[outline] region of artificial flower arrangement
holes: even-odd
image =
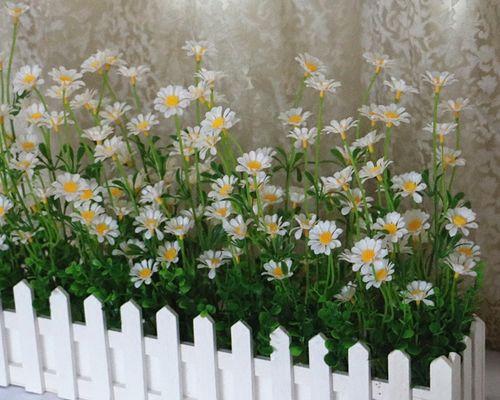
[[[154,313],[166,303],[179,310],[181,337],[192,338],[192,319],[199,313],[215,317],[219,346],[229,346],[229,326],[244,319],[253,329],[257,354],[270,355],[269,335],[278,325],[285,326],[292,338],[292,354],[299,360],[306,356],[308,340],[318,332],[326,333],[329,352],[325,360],[336,369],[345,369],[347,349],[360,339],[370,346],[375,375],[384,377],[387,353],[397,348],[411,354],[414,383],[426,382],[429,361],[451,351],[461,351],[472,320],[482,269],[479,247],[468,239],[470,229],[477,229],[476,216],[463,194],[452,191],[456,170],[465,164],[460,148],[461,112],[469,100],[449,100],[444,106],[452,115],[443,122],[439,113],[442,90],[456,80],[452,73],[427,72],[424,76],[433,104],[425,134],[432,140],[431,168],[395,175],[391,151],[394,131],[405,128],[412,118],[400,102],[418,90],[393,76],[385,82],[389,105],[367,105],[372,88],[393,62],[385,55],[367,53],[363,56],[375,68],[357,116],[325,122],[322,115],[341,84],[325,77],[327,65],[305,53],[295,58],[302,71],[292,109],[280,113],[277,128],[290,138],[290,148],[261,148],[245,152],[236,141],[237,113],[224,106],[217,88],[224,74],[205,68],[206,59],[216,52],[208,41],[188,41],[183,48],[194,61],[194,79],[191,86],[170,85],[159,89],[154,104],[142,103],[139,84],[149,69],[145,66],[128,66],[114,50],[99,51],[83,62],[80,71],[58,67],[47,73],[53,84],[46,90],[39,65],[26,65],[13,72],[12,65],[20,18],[29,8],[23,4],[6,4],[13,23],[13,41],[7,61],[0,56],[1,102],[0,288],[5,305],[12,305],[10,288],[22,278],[28,279],[35,291],[37,311],[47,312],[49,293],[59,284],[71,293],[74,317],[82,319],[81,301],[91,293],[102,299],[111,324],[119,324],[119,306],[132,298],[143,308],[146,331],[154,332]],[[119,99],[111,82],[120,75],[129,80],[130,104]],[[305,89],[316,92],[315,114],[299,106]],[[99,89],[85,88],[84,75],[98,76]],[[321,158],[321,148],[331,148],[325,160]]]

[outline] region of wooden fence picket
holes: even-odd
[[[57,393],[60,398],[71,400],[76,400],[78,397],[77,390],[76,367],[73,334],[73,328],[70,310],[69,295],[61,288],[56,288],[51,294],[50,298],[51,320],[51,328],[52,340],[57,350],[55,353],[57,364]]]
[[[442,356],[432,361],[430,368],[430,382],[431,400],[454,400],[452,388],[453,380],[453,374],[452,363],[446,357]]]
[[[372,400],[372,385],[369,358],[369,351],[367,347],[360,342],[359,342],[348,349],[348,362],[349,386],[347,400]]]
[[[40,342],[38,323],[32,303],[33,299],[32,289],[25,280],[21,280],[13,289],[16,312],[17,323],[22,349],[22,361],[24,377],[24,386],[27,391],[39,394],[43,393],[45,389],[43,373],[42,356]]]
[[[411,376],[410,359],[407,354],[399,350],[395,350],[390,353],[388,357],[388,400],[412,400],[411,385]]]
[[[2,304],[0,298],[0,386],[4,387],[9,385],[10,383],[9,365],[7,348],[6,337],[6,330],[5,326],[3,309]]]
[[[120,310],[122,329],[122,340],[123,348],[121,349],[124,353],[125,381],[126,382],[125,395],[125,400],[147,400],[147,380],[145,366],[145,354],[144,341],[141,310],[134,301],[129,301],[121,306]]]
[[[157,356],[160,362],[160,368],[162,372],[162,400],[183,400],[181,361],[179,330],[178,319],[177,314],[170,307],[166,306],[159,310],[156,316],[158,339],[158,352]]]
[[[324,335],[318,334],[310,340],[308,344],[309,352],[309,368],[311,379],[310,378],[311,386],[311,399],[318,400],[331,400],[333,395],[331,369],[325,362],[324,358],[328,353],[325,343],[326,343],[326,339]]]
[[[461,374],[462,370],[461,365],[461,359],[460,355],[452,351],[449,355],[449,359],[451,363],[452,367],[452,396],[453,400],[462,400],[462,393]]]
[[[473,374],[474,400],[485,400],[485,323],[479,318],[476,316],[471,328],[472,333],[473,353]]]
[[[91,295],[84,300],[84,310],[86,326],[86,348],[83,350],[88,352],[92,361],[92,368],[90,369],[91,391],[90,396],[91,400],[111,400],[114,398],[113,391],[108,336],[106,328],[106,322],[102,308],[102,303],[95,296]]]
[[[271,365],[272,386],[273,400],[294,400],[294,385],[293,364],[290,349],[290,338],[287,332],[281,327],[279,327],[271,333],[270,340],[273,351],[270,357]]]
[[[198,315],[193,321],[194,333],[194,344],[197,356],[196,359],[197,365],[196,369],[197,377],[198,392],[197,400],[219,400],[218,375],[218,370],[217,353],[214,323],[210,316],[203,317]]]
[[[472,343],[470,337],[464,337],[464,343],[466,347],[463,352],[462,361],[462,392],[463,400],[474,400],[473,395],[473,380],[472,372],[473,374]]]
[[[231,327],[231,337],[232,359],[233,366],[231,370],[233,378],[233,391],[232,398],[240,400],[255,400],[254,363],[251,329],[243,322],[239,321]]]

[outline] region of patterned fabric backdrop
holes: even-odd
[[[180,48],[188,38],[208,39],[216,45],[219,53],[209,61],[212,68],[224,71],[227,75],[222,91],[241,119],[237,131],[246,147],[286,142],[286,135],[277,120],[279,112],[289,108],[301,73],[293,59],[298,52],[308,52],[322,59],[329,67],[328,75],[342,82],[342,89],[327,102],[326,120],[354,116],[371,71],[362,60],[363,51],[382,51],[398,61],[390,74],[402,78],[420,89],[424,95],[412,97],[403,102],[412,116],[413,124],[398,130],[393,150],[401,170],[416,168],[429,160],[430,141],[421,127],[431,119],[432,102],[428,87],[422,84],[420,77],[425,70],[447,70],[455,73],[460,81],[444,91],[445,98],[469,97],[473,106],[464,113],[463,140],[464,154],[468,162],[457,180],[459,188],[466,190],[482,226],[476,236],[488,264],[482,313],[488,324],[490,344],[500,348],[500,137],[500,111],[499,85],[500,67],[500,3],[495,0],[384,0],[374,1],[352,0],[93,0],[46,0],[30,2],[32,9],[23,22],[19,42],[18,66],[24,63],[38,63],[48,68],[61,65],[77,69],[83,59],[98,49],[110,48],[122,51],[125,59],[134,65],[148,64],[153,70],[142,87],[142,96],[150,101],[161,85],[188,83],[193,66]],[[389,102],[381,79],[370,100],[381,104]],[[11,24],[1,23],[0,28],[2,51],[8,46]],[[125,93],[125,81],[115,83]],[[312,105],[306,95],[305,104]]]

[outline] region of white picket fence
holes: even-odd
[[[179,343],[177,314],[166,306],[157,313],[157,337],[143,336],[141,311],[134,302],[128,302],[121,307],[121,331],[107,330],[101,302],[92,295],[84,301],[85,324],[72,323],[68,296],[63,289],[55,289],[50,298],[51,318],[37,317],[32,306],[32,290],[24,280],[14,287],[15,311],[0,311],[0,386],[18,385],[33,393],[53,392],[63,399],[114,400],[379,400],[484,400],[485,326],[480,319],[475,319],[470,337],[465,338],[466,348],[461,357],[455,353],[435,359],[430,366],[430,388],[411,388],[409,357],[400,351],[393,351],[388,358],[389,381],[371,379],[368,349],[361,342],[351,347],[348,354],[348,373],[332,372],[323,360],[327,352],[324,337],[319,334],[309,342],[309,366],[293,365],[289,348],[290,338],[282,328],[275,330],[270,337],[274,351],[270,358],[253,357],[250,329],[241,321],[231,328],[232,351],[217,350],[214,323],[208,316],[194,318],[194,344]]]

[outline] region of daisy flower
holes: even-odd
[[[299,64],[304,71],[304,76],[307,77],[314,74],[325,73],[326,71],[326,65],[321,61],[317,58],[307,53],[298,54],[298,56],[294,58]]]
[[[394,64],[394,60],[391,60],[388,55],[380,53],[364,52],[363,56],[368,63],[374,66],[375,66],[375,74],[380,74],[381,70],[390,67]]]
[[[454,74],[447,72],[427,71],[423,76],[423,81],[429,83],[433,86],[434,93],[439,94],[442,88],[451,84],[457,81],[455,78]]]
[[[126,126],[128,130],[130,135],[143,135],[148,137],[153,126],[158,125],[159,123],[158,118],[152,113],[145,114],[147,115],[140,114],[133,118],[128,122]]]
[[[154,101],[154,108],[163,114],[166,119],[174,115],[182,115],[185,108],[188,107],[190,102],[189,97],[189,93],[181,86],[176,85],[176,86],[169,85],[169,86],[160,89]]]
[[[412,302],[416,302],[417,306],[422,302],[426,305],[430,306],[434,306],[434,302],[427,298],[435,294],[431,283],[425,281],[421,281],[415,280],[408,284],[405,291],[400,292],[404,298],[403,302],[407,304]]]
[[[271,206],[283,202],[283,190],[281,187],[272,185],[263,185],[260,190],[259,193],[263,203],[264,207]]]
[[[202,132],[199,141],[195,144],[199,151],[199,156],[201,160],[205,160],[208,154],[211,156],[215,156],[217,153],[217,144],[221,139],[220,134],[208,133]],[[201,129],[198,127],[193,128],[189,127],[186,129],[197,129],[195,128]]]
[[[357,287],[357,284],[352,282],[353,281],[348,281],[347,285],[343,286],[338,294],[334,295],[334,297],[342,303],[353,302]]]
[[[241,215],[237,215],[235,218],[228,220],[227,219],[223,221],[223,228],[228,235],[229,235],[231,239],[236,240],[242,240],[246,238],[247,234],[248,227],[249,221],[245,222]]]
[[[165,231],[165,232],[177,236],[181,241],[193,226],[193,219],[187,216],[178,216],[173,218],[172,218],[167,221]]]
[[[414,87],[406,84],[405,80],[394,78],[396,77],[392,77],[390,82],[386,80],[384,82],[385,86],[389,87],[390,91],[394,93],[394,98],[396,102],[400,101],[402,94],[411,93],[419,94],[418,90]]]
[[[83,108],[93,113],[94,113],[97,108],[98,102],[96,99],[96,94],[97,92],[93,89],[86,89],[84,92],[77,95],[75,95],[74,99],[69,103],[73,109],[78,109]]]
[[[300,108],[293,108],[287,111],[280,113],[279,118],[285,126],[289,125],[297,127],[300,127],[306,124],[306,120],[313,114],[308,111],[303,111],[303,109],[299,107]]]
[[[14,154],[14,157],[9,160],[10,167],[14,169],[22,172],[26,174],[30,178],[32,177],[34,172],[34,168],[39,164],[39,160],[36,153],[30,152],[26,152],[22,151],[17,154]]]
[[[349,186],[351,181],[352,181],[352,177],[354,170],[352,166],[348,166],[340,171],[335,172],[332,177],[320,177],[323,185],[323,189],[325,193],[329,193],[336,192],[342,190],[346,191],[349,190]]]
[[[37,126],[41,126],[43,120],[46,113],[44,106],[40,103],[34,103],[28,107],[23,110],[22,113],[28,124]]]
[[[430,228],[430,224],[427,222],[431,216],[423,211],[416,209],[408,210],[403,216],[406,226],[408,233],[413,236],[416,236]]]
[[[254,176],[266,169],[271,168],[272,158],[263,151],[250,151],[249,153],[245,153],[240,157],[237,158],[238,165],[236,167],[236,172],[243,172]]]
[[[93,73],[101,73],[105,65],[105,61],[106,56],[102,51],[98,51],[98,52],[92,55],[88,59],[84,60],[81,66],[81,70],[84,74],[86,72]]]
[[[0,102],[0,125],[4,124],[5,121],[8,120],[12,119],[11,113],[12,109],[10,105],[8,104],[1,104]],[[0,69],[1,71],[1,67]]]
[[[8,198],[1,194],[0,195],[0,225],[4,225],[5,223],[5,217],[9,211],[13,208],[13,203]]]
[[[135,229],[135,233],[139,233],[144,232],[144,238],[148,240],[155,236],[160,240],[163,240],[164,235],[160,228],[161,225],[166,219],[163,214],[159,210],[149,206],[142,209],[139,214],[135,219],[134,223],[137,227]]]
[[[260,222],[259,230],[267,234],[272,238],[279,236],[284,236],[287,232],[285,228],[289,226],[289,222],[283,221],[281,217],[276,214],[271,215],[265,215],[264,220]]]
[[[130,239],[125,242],[119,243],[119,248],[114,248],[111,255],[120,256],[125,256],[129,261],[140,256],[142,257],[147,250],[145,245],[142,241],[135,239]]]
[[[221,200],[226,198],[230,196],[238,180],[235,176],[224,175],[222,178],[217,178],[211,185],[211,190],[208,194],[209,198]]]
[[[72,174],[65,172],[57,177],[55,182],[51,183],[54,191],[54,197],[57,199],[62,197],[67,201],[74,201],[78,199],[85,185],[84,181],[79,174]]]
[[[337,227],[334,221],[323,221],[319,220],[309,232],[309,238],[308,245],[313,251],[315,255],[321,254],[330,255],[331,251],[336,248],[341,246],[341,242],[337,238],[342,234],[343,230]]]
[[[118,219],[120,221],[122,221],[124,217],[128,215],[133,211],[131,207],[125,206],[121,206],[120,205],[112,207],[112,209],[115,215]]]
[[[109,125],[105,124],[104,125],[94,126],[96,127],[88,128],[83,130],[83,134],[82,136],[98,144],[101,144],[103,140],[107,139],[114,132],[114,128]]]
[[[341,121],[333,120],[331,121],[329,126],[326,126],[323,131],[327,134],[334,133],[340,135],[342,140],[346,140],[346,132],[350,129],[357,126],[358,121],[353,119],[352,117],[348,117],[348,118],[340,120]]]
[[[460,97],[455,100],[448,100],[445,104],[449,111],[453,114],[454,118],[459,118],[462,110],[469,108],[469,99]]]
[[[415,172],[411,172],[395,176],[392,179],[392,187],[397,193],[403,197],[411,196],[415,203],[422,203],[422,195],[418,192],[421,192],[425,190],[427,186],[423,181],[422,183],[422,177],[420,173]]]
[[[353,210],[357,211],[361,211],[364,206],[364,202],[362,200],[362,193],[359,188],[355,188],[350,191],[348,196],[346,201],[345,199],[340,199],[341,207],[342,205],[341,212],[342,215],[347,215]],[[365,198],[367,208],[370,208],[371,206],[370,202],[372,202],[373,198],[367,195]]]
[[[317,217],[315,214],[309,214],[309,217],[305,214],[299,214],[294,216],[295,221],[297,222],[298,226],[292,229],[290,233],[294,232],[294,236],[297,241],[303,236],[308,239],[310,230],[314,227]]]
[[[231,202],[226,200],[220,200],[222,201],[217,201],[207,207],[204,215],[208,217],[209,220],[213,220],[224,221],[230,216],[233,211]]]
[[[352,264],[353,271],[356,272],[361,269],[363,273],[372,267],[372,265],[383,260],[387,256],[388,252],[384,245],[383,241],[379,239],[375,239],[366,237],[355,243],[351,250],[345,250],[340,258]]]
[[[79,198],[79,199],[75,201],[75,206],[77,206],[81,203],[91,201],[99,203],[103,201],[103,197],[101,195],[104,190],[97,182],[93,177],[90,181],[84,180]]]
[[[23,3],[17,3],[7,2],[6,4],[7,12],[12,18],[13,23],[15,24],[19,23],[19,20],[22,15],[27,12],[30,8],[29,6]]]
[[[40,136],[36,133],[30,130],[25,133],[17,134],[14,144],[14,148],[17,150],[29,153],[31,152],[35,152],[38,150],[38,146],[41,142]]]
[[[445,260],[446,264],[455,272],[455,280],[461,275],[470,276],[477,276],[477,272],[473,270],[477,263],[472,259],[462,254],[452,253]]]
[[[299,204],[303,203],[305,199],[305,192],[303,188],[294,186],[291,186],[289,190],[289,194],[290,200],[292,204],[292,208],[296,208]]]
[[[285,259],[277,262],[273,260],[271,260],[263,265],[263,267],[265,270],[261,275],[266,276],[268,281],[278,280],[282,280],[290,277],[293,275],[292,268],[292,261],[289,257]]]
[[[121,124],[121,118],[124,114],[132,109],[132,107],[123,102],[116,102],[112,105],[107,105],[104,110],[99,113],[100,117],[104,120],[104,123],[110,124],[112,123]]]
[[[171,242],[166,242],[162,245],[158,247],[158,255],[156,259],[158,262],[165,263],[168,268],[172,264],[177,264],[179,260],[179,255],[180,247],[177,241]]]
[[[369,105],[364,105],[359,108],[358,111],[360,115],[365,117],[371,121],[371,126],[375,126],[376,122],[379,121],[379,117],[377,113],[378,111],[378,107],[377,105],[372,103],[368,106]]]
[[[58,85],[64,89],[71,88],[74,90],[79,88],[85,85],[81,78],[82,78],[82,74],[78,72],[74,69],[66,69],[63,65],[58,68],[54,68],[48,74]]]
[[[392,276],[394,272],[394,264],[387,260],[382,260],[382,261],[375,263],[371,268],[367,268],[367,273],[363,275],[363,280],[366,284],[366,288],[368,289],[373,286],[373,287],[378,288],[385,282],[392,281]]]
[[[436,124],[436,134],[440,143],[443,144],[446,136],[453,132],[456,129],[457,125],[456,123],[440,123]],[[428,123],[423,129],[428,132],[432,133],[433,135],[434,131],[433,123]]]
[[[480,248],[480,247],[473,242],[469,240],[463,239],[461,239],[457,244],[454,250],[457,254],[463,255],[475,261],[479,261],[481,253]]]
[[[209,268],[208,279],[214,279],[216,275],[216,270],[223,265],[228,263],[232,256],[230,252],[223,250],[217,251],[209,250],[202,253],[198,258],[199,263],[197,267],[198,269]]]
[[[446,217],[449,222],[445,227],[451,237],[455,236],[459,232],[465,236],[469,236],[469,229],[477,229],[479,225],[475,222],[476,215],[473,211],[466,207],[457,207],[447,211]]]
[[[116,221],[108,215],[102,214],[97,217],[93,222],[91,226],[91,232],[96,235],[99,243],[103,243],[106,239],[111,245],[114,245],[116,239],[119,235],[118,225]]]
[[[375,164],[371,161],[368,161],[366,165],[361,168],[359,175],[363,183],[369,179],[375,178],[379,181],[382,181],[382,176],[385,170],[393,161],[387,161],[381,157]]]
[[[202,68],[197,72],[195,74],[195,78],[199,79],[203,82],[211,89],[213,89],[215,85],[215,82],[219,80],[224,77],[223,73],[219,71],[208,70],[204,68]]]
[[[13,81],[13,87],[15,93],[20,94],[25,91],[29,91],[43,84],[44,80],[40,78],[41,72],[41,68],[37,65],[29,66],[31,65],[27,65],[20,68],[20,70],[16,74]]]
[[[64,111],[59,112],[53,111],[49,114],[45,113],[40,125],[52,129],[54,133],[58,133],[61,125],[67,124],[71,125],[74,123],[73,120],[69,119],[69,114]]]
[[[89,226],[93,224],[97,217],[105,213],[105,209],[96,203],[90,202],[92,201],[88,201],[83,203],[82,202],[79,206],[75,206],[75,212],[71,214],[72,220],[76,222],[80,222],[85,225]]]
[[[337,88],[341,86],[341,83],[336,81],[332,79],[328,79],[322,74],[315,74],[309,76],[306,80],[306,86],[314,89],[319,91],[319,97],[324,97],[325,93],[329,92],[330,93],[335,93]]]
[[[110,158],[114,161],[124,152],[126,151],[126,147],[125,143],[122,138],[118,136],[115,136],[109,139],[105,139],[103,143],[95,146],[94,152],[94,156],[96,161],[104,161],[109,158]]]
[[[211,42],[204,40],[196,41],[198,40],[188,40],[181,49],[186,51],[187,56],[194,57],[196,62],[201,62],[205,54],[215,54],[215,46]]]
[[[393,103],[387,106],[383,105],[378,106],[376,110],[376,118],[381,121],[385,123],[387,127],[398,126],[402,123],[409,123],[410,114],[406,111],[404,107],[401,107]]]
[[[203,132],[214,134],[218,134],[225,130],[229,129],[240,120],[236,118],[234,111],[232,111],[228,108],[223,110],[221,106],[213,108],[205,114],[205,119],[201,123],[201,128]]]
[[[374,145],[384,138],[384,134],[377,134],[377,130],[373,130],[369,132],[364,136],[356,140],[352,143],[353,148],[368,148],[369,153],[374,153]]]
[[[306,127],[296,127],[286,136],[294,139],[294,147],[299,150],[301,149],[306,150],[309,146],[309,145],[314,143],[317,136],[317,128],[313,128],[309,129]]]
[[[162,197],[165,192],[165,181],[160,181],[153,185],[148,185],[141,190],[141,197],[138,203],[145,204],[153,204],[159,205],[163,203]]]
[[[118,69],[118,73],[123,76],[129,78],[130,86],[136,86],[137,82],[142,80],[143,76],[147,73],[150,72],[150,68],[144,65],[140,65],[136,67],[134,66],[128,67],[124,65],[120,65]]]
[[[0,234],[0,251],[5,251],[9,249],[9,245],[6,243],[7,239],[7,238],[6,234],[2,234],[1,236]]]
[[[193,101],[197,100],[198,101],[203,104],[207,103],[207,102],[210,98],[211,93],[210,89],[207,84],[203,81],[199,81],[196,85],[191,85],[188,87],[188,91],[190,96],[190,100]]]
[[[452,168],[460,166],[464,166],[466,163],[465,159],[461,157],[462,151],[453,149],[447,147],[443,147],[443,154],[440,152],[438,152],[438,160],[440,163],[444,162],[444,168],[452,167]]]
[[[408,233],[405,222],[403,218],[399,213],[394,211],[389,213],[383,218],[378,217],[372,228],[382,232],[378,234],[378,237],[383,237],[387,241],[394,243],[398,242]]]
[[[135,263],[130,272],[131,280],[134,284],[134,288],[139,288],[143,283],[147,285],[151,284],[153,275],[158,269],[158,263],[151,259],[146,259],[148,260],[143,260],[139,263]]]

